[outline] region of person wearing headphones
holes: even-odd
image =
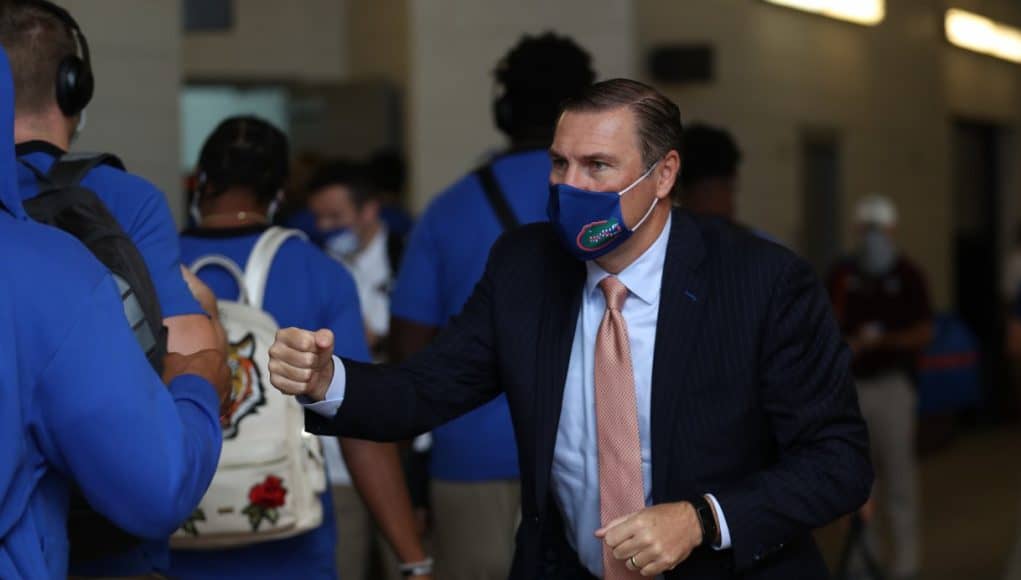
[[[13,128],[13,91],[8,61],[0,49],[0,245],[4,250],[4,267],[0,269],[0,578],[67,579],[69,490],[74,484],[98,513],[133,535],[156,540],[170,534],[199,502],[216,469],[221,446],[220,407],[230,392],[230,374],[223,351],[207,350],[187,356],[172,354],[163,358],[163,381],[147,361],[125,316],[121,295],[110,272],[80,243],[65,232],[33,222],[26,214],[15,184]]]
[[[9,55],[15,92],[14,134],[18,159],[17,184],[22,200],[29,200],[40,193],[39,179],[66,157],[74,137],[84,125],[86,108],[92,97],[95,84],[86,37],[71,15],[64,9],[46,0],[10,0],[0,8],[0,43]],[[95,194],[134,244],[144,261],[156,293],[166,332],[166,351],[187,354],[210,348],[221,348],[212,323],[191,294],[181,274],[177,232],[164,195],[152,183],[112,165],[102,163],[90,168],[79,184]],[[102,558],[72,557],[71,574],[87,576],[122,576],[146,574],[167,569],[169,554],[167,542],[147,540],[135,543],[131,549]]]
[[[547,220],[548,187],[551,164],[548,152],[561,102],[594,82],[590,55],[568,37],[547,33],[523,37],[498,64],[494,73],[498,94],[492,106],[496,125],[510,140],[510,147],[476,171],[461,178],[434,199],[410,235],[391,299],[391,360],[398,362],[423,349],[454,314],[458,314],[483,272],[491,246],[504,231],[523,224]],[[507,401],[502,397],[433,431],[430,465],[433,534],[437,577],[446,580],[494,580],[508,577],[519,517],[520,491],[517,452]]]

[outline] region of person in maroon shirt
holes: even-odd
[[[917,478],[917,462],[914,450],[917,398],[914,382],[915,365],[918,355],[932,339],[932,313],[924,275],[896,246],[893,235],[897,222],[897,211],[892,202],[885,197],[873,195],[863,199],[857,207],[856,222],[859,244],[855,253],[840,260],[828,276],[828,287],[837,319],[854,354],[853,371],[858,389],[861,409],[869,428],[877,483],[873,496],[889,518],[893,542],[892,575],[894,579],[916,578],[920,567],[919,516],[919,494]],[[876,526],[867,526],[866,541],[873,554],[877,552]]]

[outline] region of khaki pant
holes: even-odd
[[[402,580],[398,559],[390,546],[379,533],[370,514],[353,486],[331,486],[338,537],[336,555],[337,569],[341,580]],[[368,578],[371,569],[373,576]]]
[[[433,532],[436,580],[505,580],[509,574],[513,556],[516,531],[520,521],[520,485],[518,481],[476,482],[463,483],[432,480],[431,497],[433,516]]]
[[[861,410],[869,430],[873,463],[876,475],[874,495],[879,513],[886,516],[892,536],[892,578],[911,577],[919,572],[920,562],[919,504],[920,500],[917,458],[915,450],[917,395],[908,377],[901,373],[892,373],[874,379],[858,380],[858,392]],[[874,555],[878,558],[878,533],[876,521],[866,527],[865,540]]]

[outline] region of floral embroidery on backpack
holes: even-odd
[[[279,517],[278,509],[284,505],[288,489],[283,487],[283,480],[271,475],[266,477],[265,481],[252,487],[248,495],[250,504],[241,512],[247,515],[253,531],[257,531],[263,520],[269,520],[271,524],[275,524]]]

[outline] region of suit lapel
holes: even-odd
[[[545,504],[552,464],[553,454],[563,401],[563,396],[573,342],[578,320],[585,277],[585,266],[562,251],[558,251],[554,267],[555,271],[550,274],[550,290],[544,297],[541,315],[541,330],[537,343],[537,377],[536,416],[538,431],[536,455],[539,472],[536,476],[536,500],[538,510]]]
[[[707,296],[707,287],[704,269],[699,267],[705,256],[705,248],[699,228],[686,212],[674,210],[663,274],[656,334],[652,379],[651,440],[652,450],[653,494],[657,502],[661,500],[670,471],[671,443],[677,411],[677,402],[687,377],[691,376],[690,359]]]

